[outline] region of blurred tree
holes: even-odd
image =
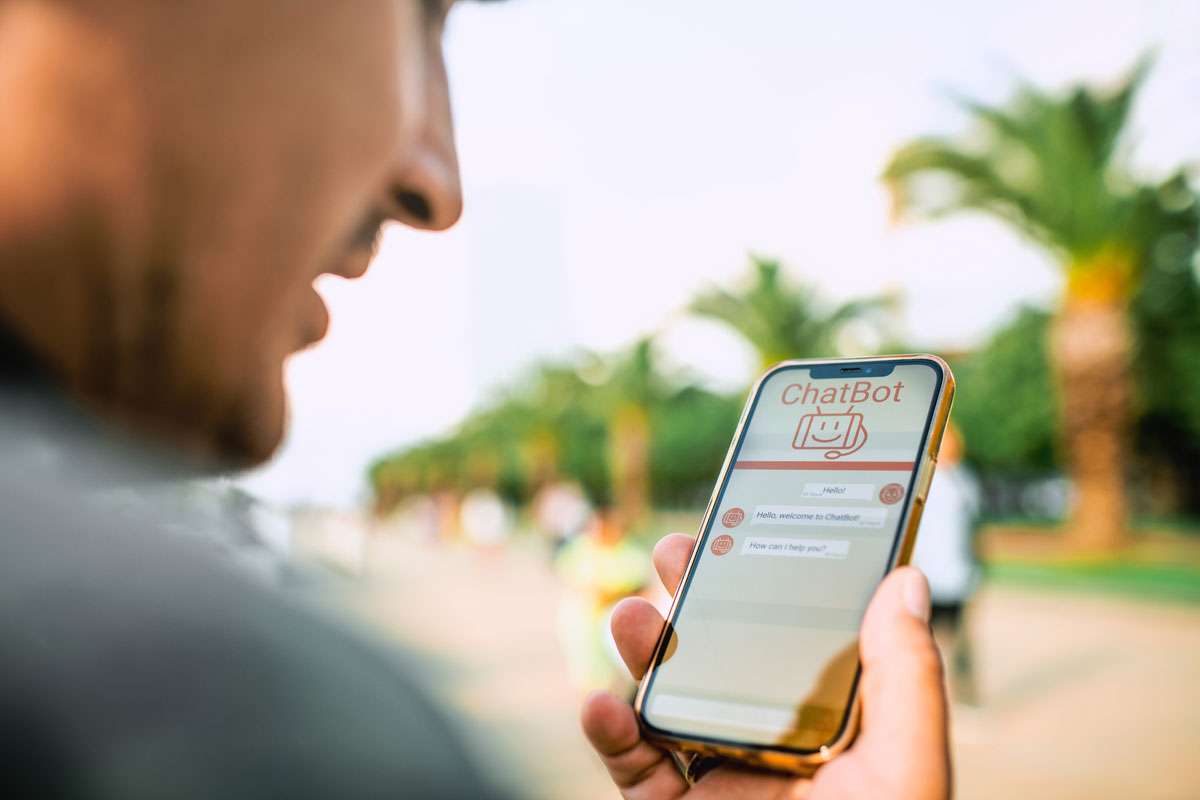
[[[641,522],[650,506],[690,506],[702,503],[709,495],[738,416],[742,398],[719,395],[663,375],[655,360],[651,340],[642,339],[624,353],[608,359],[584,352],[564,363],[539,364],[489,405],[474,413],[448,435],[382,457],[371,466],[369,474],[378,513],[387,513],[407,497],[440,489],[467,490],[483,475],[512,503],[526,503],[542,481],[564,477],[578,482],[592,503],[598,507],[617,506],[627,527]]]
[[[1151,264],[1131,308],[1136,347],[1133,363],[1135,381],[1139,389],[1139,419],[1137,442],[1144,461],[1146,506],[1156,514],[1200,513],[1200,458],[1200,337],[1200,261],[1196,260],[1197,230],[1164,236],[1154,248]]]
[[[837,352],[836,339],[846,324],[864,317],[868,312],[881,308],[886,301],[881,298],[851,301],[829,311],[814,287],[801,285],[788,280],[777,261],[751,256],[753,267],[747,289],[737,293],[718,288],[699,294],[689,306],[692,313],[724,322],[741,334],[757,350],[763,367],[788,359],[831,356]]]
[[[744,400],[742,395],[718,395],[694,386],[686,386],[652,407],[650,422],[651,433],[649,475],[651,496],[657,507],[689,508],[704,507],[712,490],[738,421]]]
[[[1139,509],[1159,515],[1200,514],[1200,496],[1192,488],[1200,484],[1200,405],[1193,400],[1200,395],[1200,285],[1195,264],[1196,236],[1173,235],[1160,241],[1130,307],[1136,352],[1131,362],[1136,393],[1136,473],[1142,477]],[[1046,474],[1056,466],[1054,444],[1060,435],[1054,400],[1054,376],[1046,346],[1053,316],[1047,311],[1025,307],[985,345],[968,355],[951,360],[959,385],[953,414],[966,439],[968,460],[985,476],[1017,480]]]
[[[1054,398],[1054,375],[1045,346],[1052,316],[1044,311],[1026,307],[1020,310],[1015,319],[973,354],[952,364],[957,379],[954,418],[962,430],[968,461],[982,473],[1019,477],[1043,474],[1055,467],[1054,446],[1058,431]]]
[[[669,395],[664,378],[660,375],[655,362],[652,337],[643,337],[615,361],[610,378],[596,397],[603,404],[609,432],[609,460],[613,490],[613,499],[619,522],[626,530],[644,520],[650,505],[650,475],[651,413]]]
[[[625,530],[644,519],[649,508],[650,409],[661,396],[660,382],[653,367],[651,339],[645,338],[638,341],[620,361],[608,386],[609,407],[609,455],[617,519]]]
[[[1125,478],[1131,428],[1131,339],[1127,311],[1155,246],[1166,235],[1195,230],[1197,201],[1182,171],[1155,185],[1139,182],[1120,144],[1133,100],[1148,68],[1145,61],[1113,91],[1102,93],[1080,86],[1059,98],[1024,84],[1006,109],[966,102],[976,128],[958,139],[926,138],[907,145],[896,154],[883,175],[893,189],[898,210],[933,216],[970,208],[1001,218],[1053,252],[1065,272],[1065,287],[1050,337],[1060,392],[1061,419],[1067,466],[1077,491],[1068,527],[1076,545],[1086,549],[1115,547],[1125,540],[1128,505]]]
[[[594,501],[604,501],[609,493],[605,454],[607,435],[604,423],[588,403],[594,389],[579,377],[575,365],[539,364],[516,384],[516,389],[497,392],[493,402],[468,416],[451,434],[382,456],[370,467],[369,474],[378,513],[387,513],[407,496],[445,488],[463,492],[484,479],[510,503],[526,503],[539,482],[558,472],[579,482]]]

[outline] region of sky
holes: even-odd
[[[1059,272],[1047,255],[990,219],[967,214],[932,223],[890,220],[888,195],[877,178],[895,148],[918,135],[956,133],[967,121],[955,95],[1001,104],[1021,79],[1049,88],[1114,82],[1152,47],[1158,56],[1133,115],[1133,161],[1149,180],[1200,158],[1200,4],[1193,1],[818,2],[792,0],[510,0],[504,3],[460,3],[450,14],[445,41],[466,205],[460,225],[440,235],[390,227],[368,275],[354,282],[327,276],[316,284],[332,313],[328,338],[288,362],[291,432],[276,459],[242,481],[271,504],[351,506],[366,500],[365,467],[379,454],[445,431],[538,359],[565,356],[580,348],[611,352],[655,332],[662,358],[712,387],[733,392],[749,386],[758,363],[746,344],[719,324],[690,319],[682,312],[692,294],[713,285],[734,286],[747,269],[749,252],[781,259],[794,279],[815,283],[831,302],[898,291],[903,301],[892,322],[905,341],[927,351],[959,351],[981,343],[1023,303],[1050,306],[1058,295]]]

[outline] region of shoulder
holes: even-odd
[[[420,685],[416,660],[395,652],[324,613],[310,609],[245,576],[211,545],[121,518],[74,497],[55,497],[53,488],[1,482],[0,491],[0,621],[0,706],[20,705],[22,725],[41,733],[28,741],[0,720],[0,741],[25,741],[34,762],[61,761],[82,780],[101,782],[83,793],[104,797],[104,786],[126,796],[391,796],[401,787],[423,787],[437,796],[489,796],[463,752],[449,720]]]

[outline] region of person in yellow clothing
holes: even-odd
[[[583,534],[572,539],[560,550],[555,562],[555,569],[564,587],[558,618],[559,634],[567,664],[569,680],[581,693],[601,688],[627,693],[631,683],[612,638],[610,623],[613,608],[621,599],[641,593],[647,586],[651,563],[649,554],[626,537],[622,526],[611,509],[601,509],[595,513]]]

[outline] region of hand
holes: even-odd
[[[930,611],[929,585],[919,571],[907,567],[896,570],[882,582],[865,614],[860,636],[862,724],[859,736],[850,748],[819,769],[813,778],[800,778],[760,771],[730,763],[710,771],[690,787],[668,753],[643,740],[632,708],[608,692],[595,692],[586,699],[582,712],[583,729],[626,800],[665,800],[669,798],[790,798],[943,800],[949,796],[950,782],[946,708],[941,660],[927,624]],[[664,620],[652,604],[641,598],[629,598],[617,606],[612,619],[613,633],[625,663],[639,681],[647,668]],[[675,593],[695,540],[683,533],[662,538],[654,550],[654,564],[668,591]]]

